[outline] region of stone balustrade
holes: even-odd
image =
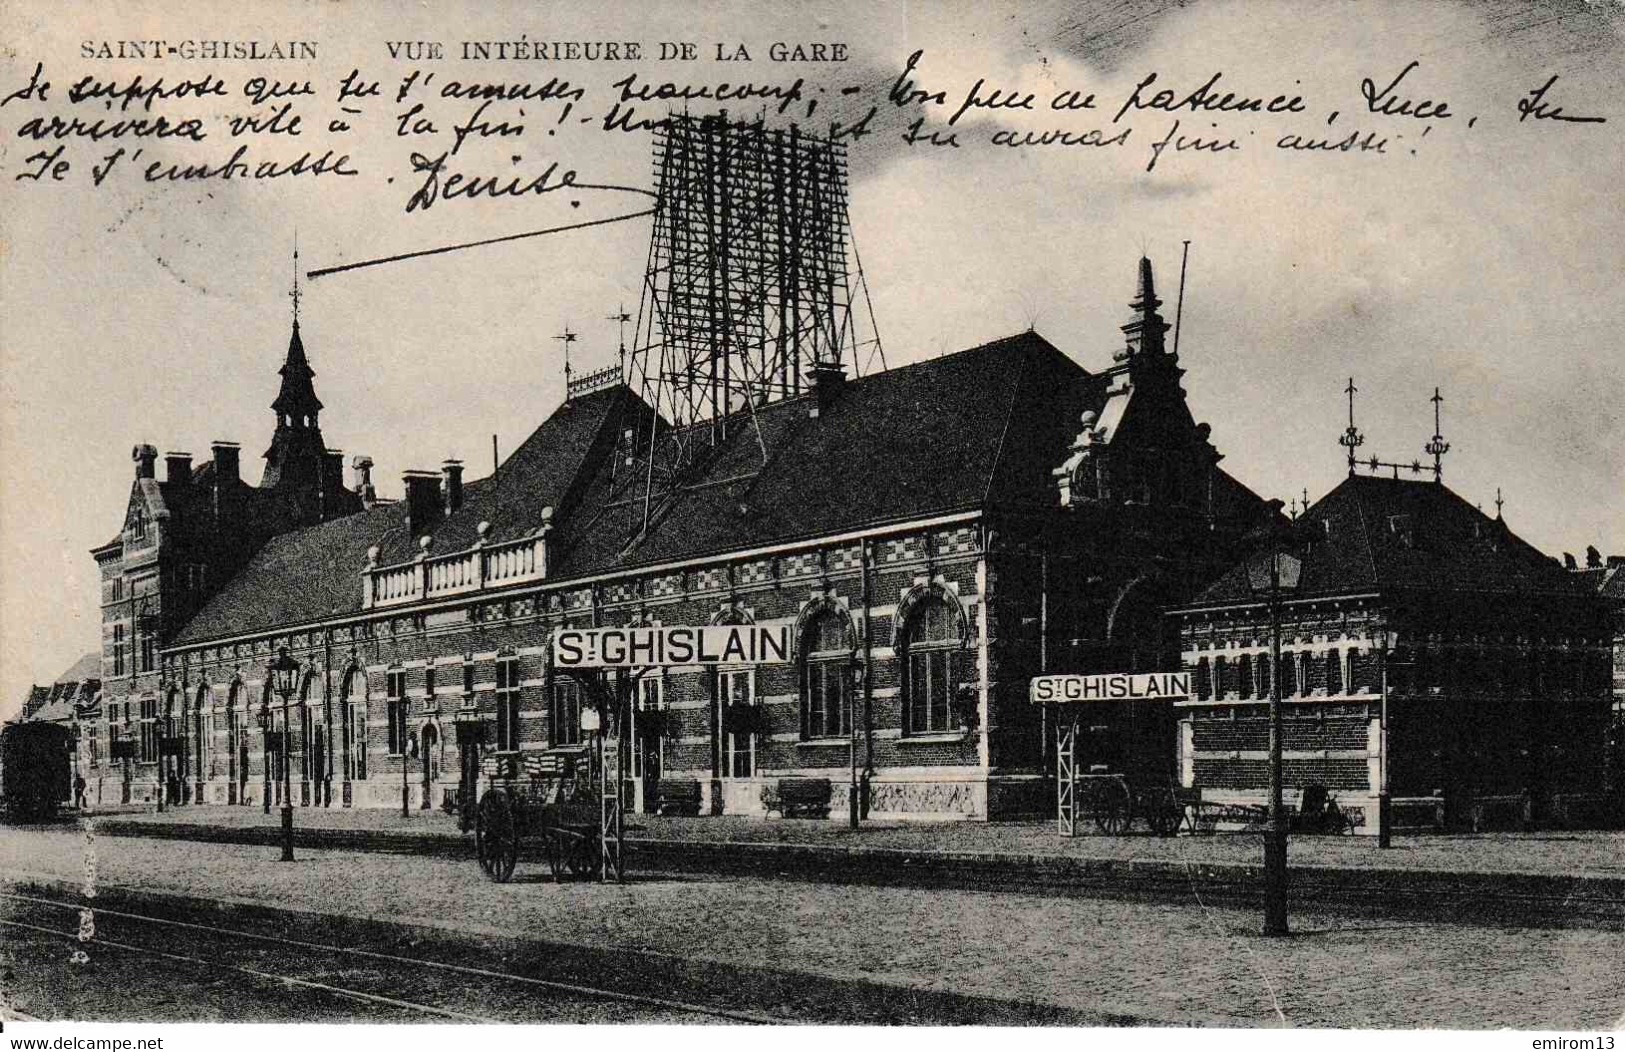
[[[477,592],[488,587],[501,587],[545,578],[547,563],[547,539],[551,525],[551,509],[544,509],[543,526],[532,536],[492,544],[487,539],[491,528],[485,521],[479,524],[479,538],[468,550],[440,555],[431,555],[432,537],[420,538],[420,554],[410,562],[379,566],[377,547],[369,550],[367,567],[362,571],[363,609],[406,604]]]

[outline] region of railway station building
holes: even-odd
[[[1270,663],[1272,628],[1259,576],[1241,562],[1174,614],[1194,696],[1178,703],[1180,779],[1212,802],[1259,805],[1266,797],[1271,678],[1279,681],[1284,707],[1284,770],[1289,802],[1308,785],[1323,786],[1370,833],[1377,832],[1378,796],[1387,785],[1395,826],[1458,830],[1592,824],[1609,820],[1610,736],[1617,737],[1612,662],[1617,616],[1591,579],[1572,573],[1519,538],[1499,515],[1488,517],[1439,481],[1357,475],[1351,475],[1297,518],[1286,549],[1302,562],[1296,586],[1279,598],[1281,636],[1280,665]]]
[[[154,446],[136,446],[132,487],[119,534],[93,553],[102,574],[104,735],[119,743],[116,799],[255,806],[279,800],[284,752],[295,806],[457,808],[494,767],[559,768],[587,750],[593,683],[552,666],[550,635],[561,627],[740,624],[791,626],[793,653],[782,664],[646,668],[634,681],[626,803],[644,811],[677,800],[708,814],[763,814],[781,778],[828,778],[837,816],[855,764],[868,814],[975,820],[1052,808],[1053,714],[1028,702],[1028,678],[1041,672],[1177,668],[1180,637],[1162,611],[1192,599],[1238,557],[1240,540],[1274,512],[1221,467],[1207,427],[1191,418],[1148,260],[1140,260],[1118,348],[1092,372],[1031,331],[965,351],[856,378],[832,363],[812,370],[799,392],[737,412],[702,462],[657,504],[641,501],[633,459],[656,415],[614,367],[579,381],[489,478],[465,479],[461,462],[403,474],[403,499],[378,500],[371,458],[357,457],[351,486],[316,424],[320,407],[297,321],[284,365],[265,471],[257,487],[245,481],[235,444],[218,442],[208,464],[170,453],[160,482]],[[286,704],[271,689],[268,667],[284,647],[302,666],[298,689]]]

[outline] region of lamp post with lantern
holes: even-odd
[[[281,811],[282,841],[281,861],[289,862],[294,861],[293,842],[293,811],[291,801],[291,789],[288,742],[291,727],[290,712],[291,698],[296,688],[300,667],[284,646],[270,669],[275,690],[282,698],[284,719],[280,743],[280,755],[282,771],[282,807]]]
[[[1269,530],[1260,553],[1247,560],[1249,590],[1267,601],[1270,633],[1271,689],[1269,703],[1269,780],[1268,829],[1264,843],[1265,907],[1263,934],[1267,936],[1287,935],[1287,818],[1283,806],[1283,733],[1281,667],[1281,598],[1297,590],[1301,578],[1302,560],[1284,550],[1288,539],[1284,530]]]
[[[262,732],[262,754],[263,760],[262,783],[262,810],[267,816],[270,812],[271,792],[271,767],[270,738],[272,717],[267,698],[263,698],[258,713],[258,722]]]

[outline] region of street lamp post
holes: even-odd
[[[1390,651],[1392,646],[1393,632],[1384,628],[1380,634],[1379,650],[1380,680],[1379,738],[1378,844],[1381,849],[1391,848],[1392,815],[1389,782],[1389,723],[1388,712]]]
[[[291,786],[289,766],[290,706],[292,696],[296,688],[300,666],[289,654],[285,647],[280,649],[278,659],[270,665],[275,689],[282,699],[284,720],[280,745],[282,773],[282,807],[281,811],[282,841],[281,861],[294,862],[293,841],[293,811],[291,801]]]
[[[401,786],[402,818],[410,818],[409,797],[409,774],[410,760],[408,744],[407,717],[407,702],[403,699],[399,702],[400,708],[400,741],[402,780]]]
[[[1264,847],[1265,897],[1264,936],[1282,936],[1288,934],[1287,915],[1287,820],[1283,805],[1283,737],[1281,663],[1281,595],[1296,589],[1302,570],[1301,560],[1280,550],[1280,538],[1273,538],[1264,556],[1249,563],[1249,583],[1254,593],[1267,595],[1271,646],[1271,691],[1269,705],[1269,784],[1268,829]]]

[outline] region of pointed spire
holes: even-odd
[[[1121,327],[1126,343],[1125,349],[1117,355],[1118,360],[1135,360],[1143,357],[1160,356],[1164,353],[1164,335],[1169,327],[1158,311],[1162,301],[1156,296],[1152,264],[1148,257],[1142,256],[1138,266],[1136,295],[1129,305],[1136,315],[1129,323]]]

